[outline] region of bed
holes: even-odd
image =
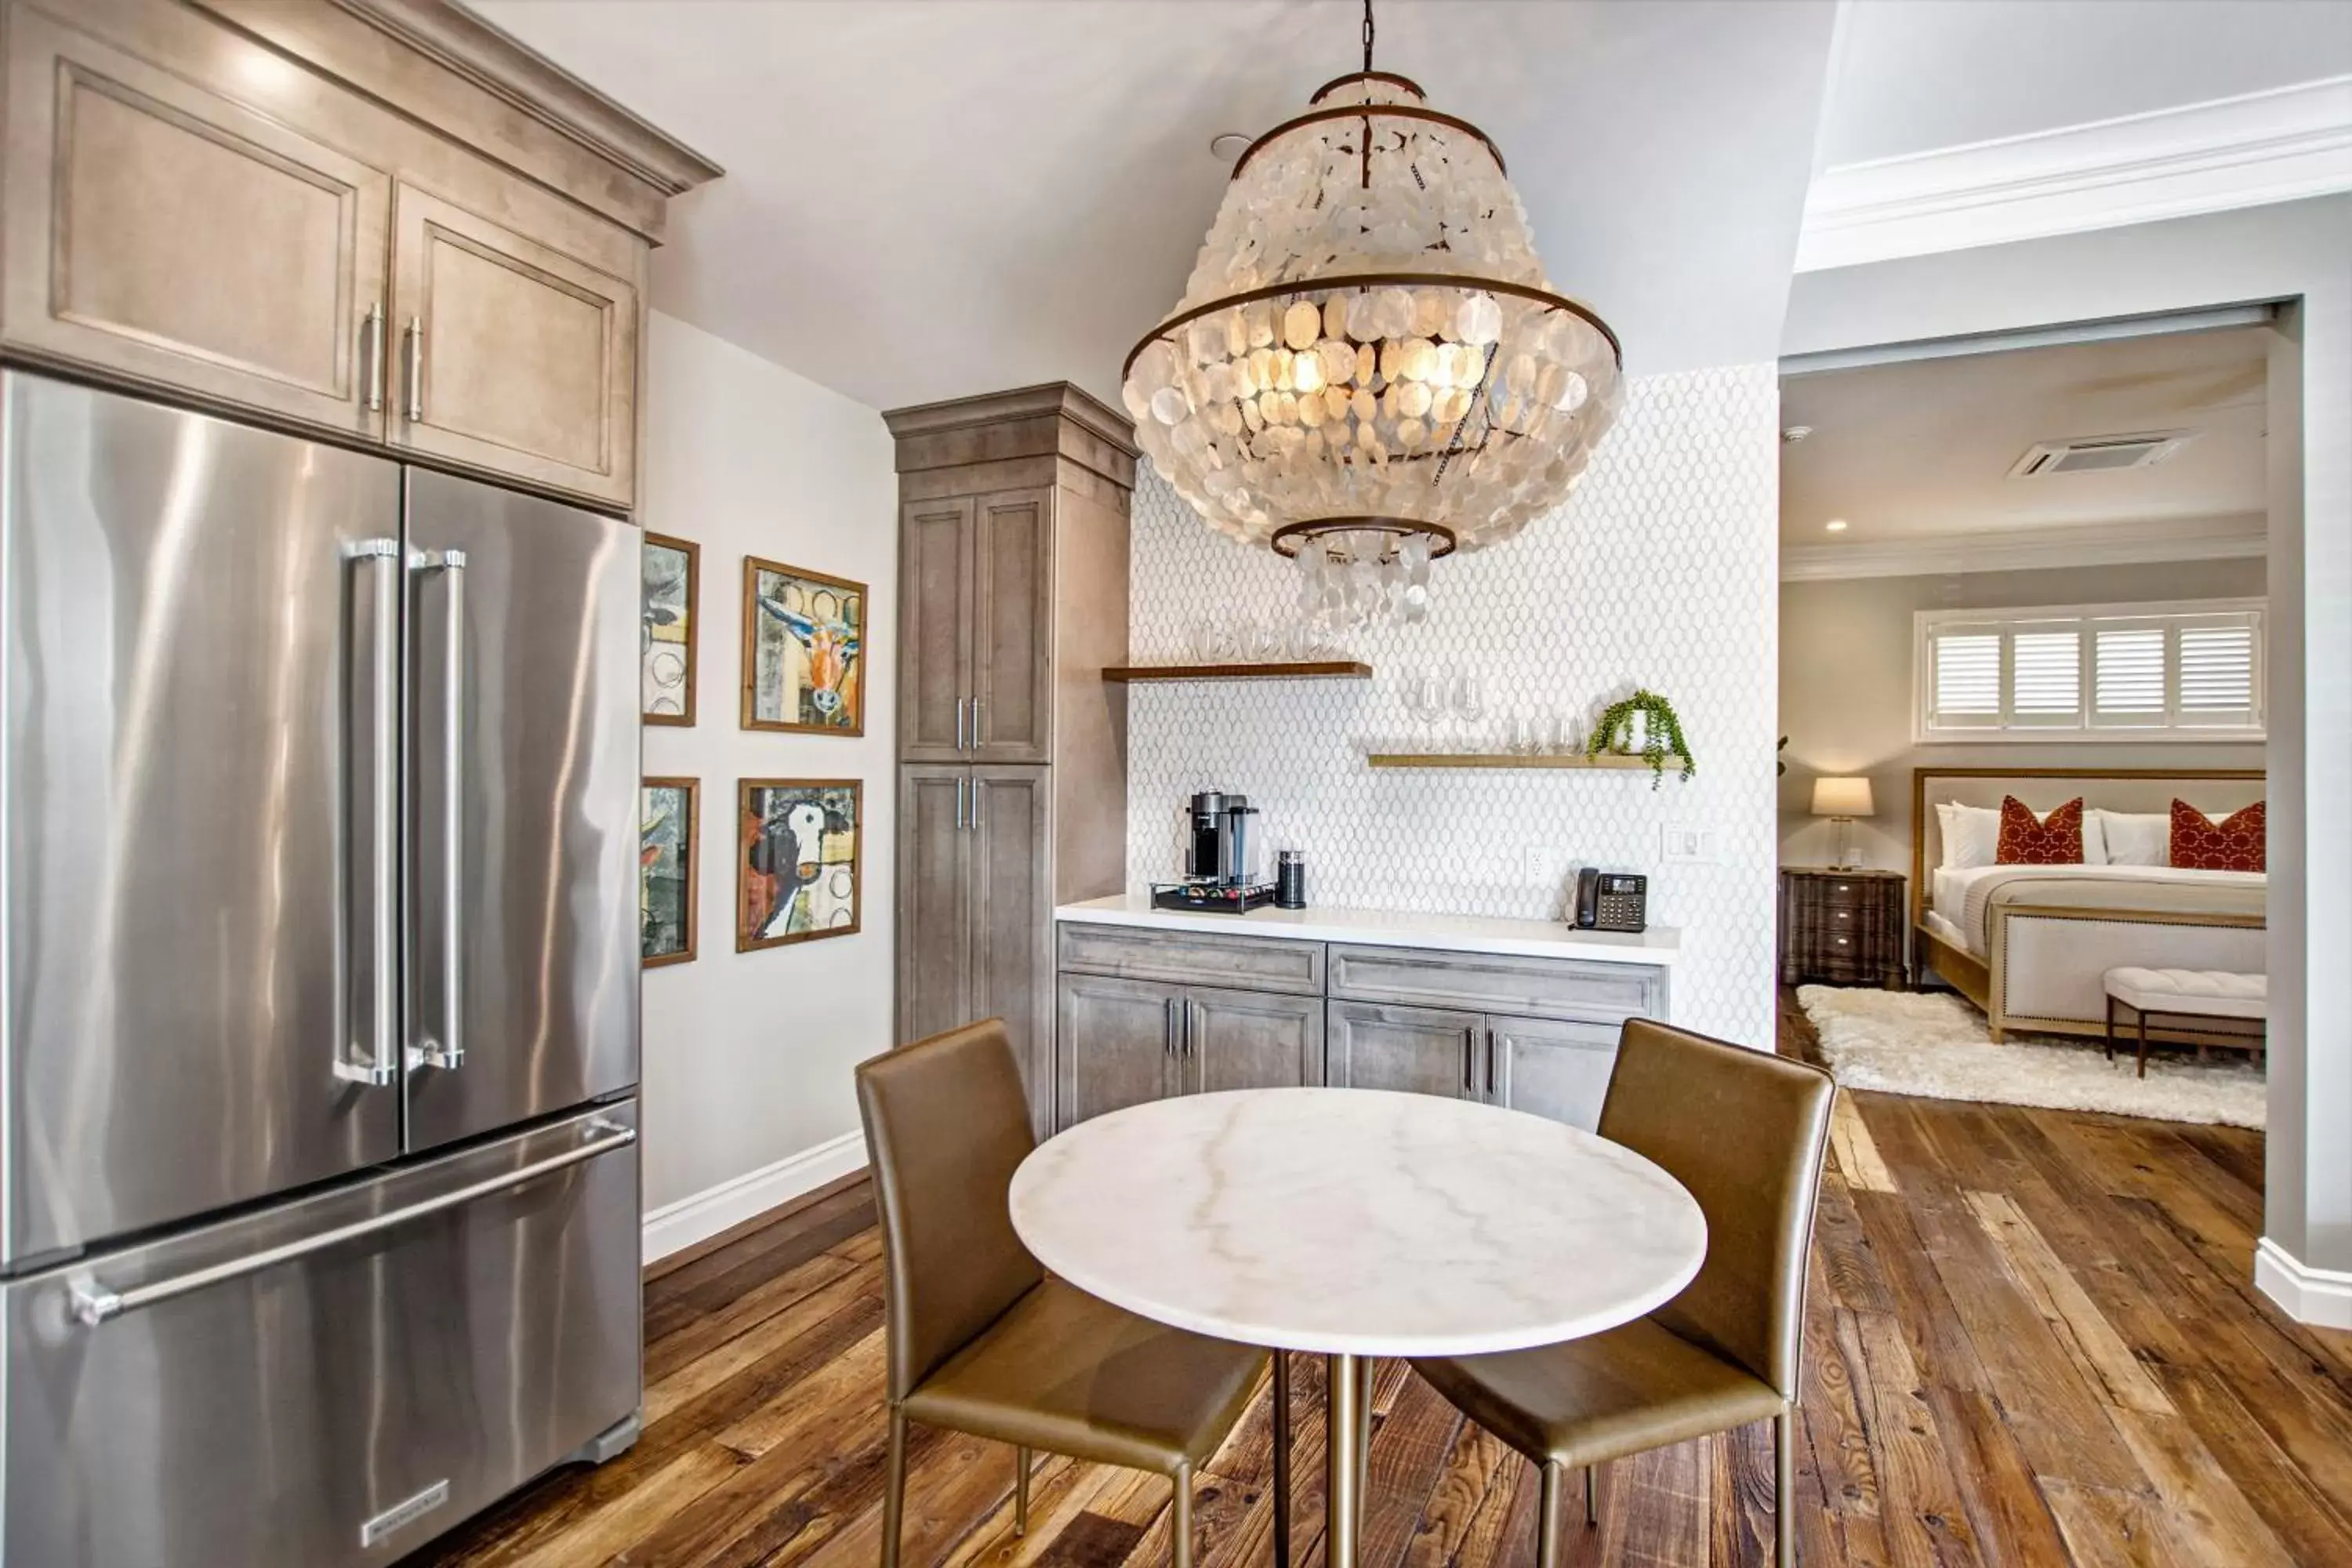
[[[2213,816],[2263,799],[2265,779],[2260,771],[2226,771],[1920,768],[1913,776],[1912,915],[1917,965],[1943,978],[1982,1010],[1996,1042],[2013,1030],[2099,1037],[2105,1034],[2104,972],[2125,964],[2264,973],[2266,878],[2260,872],[2206,871],[2150,865],[2000,866],[1947,867],[1937,805],[1996,807],[2010,795],[2042,815],[2079,795],[2088,808],[2136,814],[2165,813],[2176,796]]]

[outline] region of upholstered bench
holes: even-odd
[[[2172,1027],[2195,1035],[2184,1043],[2196,1045],[2201,1059],[2211,1044],[2249,1050],[2260,1060],[2266,1045],[2266,975],[2221,971],[2117,967],[2105,971],[2104,986],[2106,997],[2106,1056],[2114,1058],[2119,1007],[2136,1015],[2137,1029],[2137,1074],[2145,1078],[2150,1018],[2179,1020]],[[2214,1028],[2217,1020],[2232,1026]]]

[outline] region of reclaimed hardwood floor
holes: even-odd
[[[1843,1101],[1819,1218],[1799,1463],[1801,1560],[1809,1564],[2352,1564],[2352,1337],[2294,1325],[2252,1290],[2249,1262],[2260,1223],[2261,1135],[2116,1118],[1857,1094]],[[861,1187],[648,1284],[646,1435],[634,1451],[601,1469],[562,1472],[412,1558],[407,1567],[871,1568],[877,1561],[882,1455],[880,1247]],[[1027,1537],[1011,1535],[1011,1454],[1001,1446],[917,1428],[907,1531],[908,1568],[1139,1568],[1168,1560],[1164,1481],[1052,1458],[1039,1471]],[[1365,1568],[1533,1568],[1534,1473],[1392,1361],[1379,1367]],[[1771,1456],[1763,1426],[1608,1466],[1598,1529],[1570,1526],[1570,1564],[1759,1564],[1770,1562]],[[1198,1486],[1202,1568],[1271,1563],[1268,1402],[1262,1396]],[[1297,1371],[1299,1568],[1321,1568],[1321,1377]],[[1809,1029],[1785,1003],[1782,1049],[1806,1050]]]

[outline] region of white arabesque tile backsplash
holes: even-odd
[[[1509,542],[1433,567],[1434,607],[1425,623],[1357,633],[1349,647],[1375,668],[1373,679],[1144,684],[1130,687],[1128,876],[1134,888],[1179,871],[1184,801],[1201,788],[1240,790],[1263,810],[1268,847],[1304,849],[1313,903],[1536,918],[1561,914],[1563,881],[1531,874],[1529,848],[1651,877],[1651,921],[1682,929],[1683,957],[1673,983],[1675,1021],[1755,1046],[1772,1041],[1777,654],[1778,371],[1769,363],[1631,380],[1621,420],[1569,502]],[[1485,681],[1484,747],[1513,710],[1561,709],[1582,730],[1606,703],[1644,685],[1675,702],[1699,763],[1696,778],[1653,789],[1645,772],[1377,770],[1365,764],[1370,750],[1445,750],[1408,716],[1399,695],[1403,676],[1430,667],[1473,668]],[[1183,660],[1196,623],[1230,613],[1293,618],[1297,569],[1210,531],[1146,462],[1134,494],[1129,657],[1142,665]],[[1661,826],[1673,821],[1713,831],[1714,861],[1661,865]]]

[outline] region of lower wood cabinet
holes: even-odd
[[[1322,1082],[1325,1033],[1321,999],[1065,972],[1058,979],[1056,1126],[1065,1128],[1121,1107],[1177,1094],[1272,1087],[1297,1087]]]
[[[1058,1128],[1153,1098],[1206,1090],[1324,1084],[1479,1100],[1591,1130],[1597,1126],[1624,1017],[1664,1016],[1667,973],[1662,967],[1332,946],[1306,942],[1074,923],[1062,926],[1058,941],[1055,1121]],[[1203,986],[1177,977],[1207,973],[1244,980],[1242,985]],[[1455,998],[1506,1000],[1515,1010],[1444,1005]]]

